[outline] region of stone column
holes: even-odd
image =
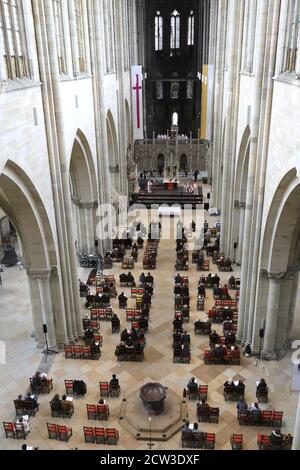
[[[32,274],[29,269],[27,272],[27,277],[30,297],[31,303],[31,308],[33,320],[35,337],[37,342],[37,347],[41,348],[44,347],[45,341],[43,331],[43,321],[40,295],[38,281],[37,277]]]
[[[243,260],[241,276],[241,287],[239,307],[239,316],[238,339],[245,341],[248,334],[249,314],[249,305],[250,301],[249,294],[253,274],[252,267],[253,263],[251,247],[253,241],[251,237],[252,232],[252,222],[256,208],[253,204],[255,193],[254,189],[255,185],[255,179],[260,157],[258,153],[258,144],[259,128],[261,113],[265,56],[266,37],[269,3],[270,2],[266,0],[259,3],[260,8],[257,16],[258,20],[256,38],[256,53],[257,59],[255,63],[255,75],[253,79],[253,102],[250,125],[251,131],[249,162],[247,186],[247,194],[245,212],[245,224],[243,246],[242,256]],[[253,318],[251,322],[253,325]]]
[[[269,284],[268,301],[266,314],[265,337],[264,336],[263,350],[262,355],[267,359],[277,359],[274,351],[275,347],[275,342],[277,326],[279,310],[279,303],[280,299],[281,285],[283,277],[283,273],[269,273]]]
[[[240,266],[242,263],[243,242],[244,238],[245,216],[246,203],[245,202],[241,202],[239,203],[240,213],[239,232],[238,252],[237,255],[237,264]]]
[[[300,450],[300,392],[299,394],[298,405],[296,415],[295,425],[293,439],[293,443],[292,450]]]
[[[233,187],[232,182],[232,176],[234,172],[232,154],[234,150],[234,145],[233,141],[234,129],[233,123],[234,121],[235,99],[235,90],[237,77],[237,53],[236,48],[238,32],[239,2],[236,0],[231,0],[229,4],[228,15],[228,41],[227,46],[228,50],[227,59],[227,69],[225,81],[226,107],[226,121],[224,138],[223,159],[222,199],[221,200],[221,216],[222,228],[220,246],[221,252],[229,253],[230,241],[228,236],[229,228],[231,224],[231,212],[230,201],[232,197]]]
[[[55,330],[53,311],[51,296],[50,283],[50,272],[44,271],[46,272],[38,272],[33,276],[37,277],[40,295],[43,323],[47,325],[47,329],[48,331],[47,336],[49,348],[55,348],[57,345]]]
[[[296,271],[294,275],[291,291],[292,295],[290,302],[288,313],[288,318],[286,328],[286,337],[289,344],[290,345],[293,328],[294,322],[295,313],[296,309],[298,293],[299,281],[299,271]]]
[[[86,235],[87,245],[87,249],[89,254],[94,254],[95,250],[95,245],[94,245],[96,234],[95,236],[94,230],[93,217],[94,203],[81,203],[82,209],[84,211],[85,221]]]
[[[72,59],[73,65],[73,72],[75,77],[79,76],[80,72],[79,65],[79,59],[78,61],[79,55],[77,39],[77,28],[76,21],[75,8],[75,4],[74,0],[68,0],[69,10],[69,19],[71,38]]]

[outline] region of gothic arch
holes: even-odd
[[[8,159],[0,175],[0,206],[12,222],[17,232],[24,263],[27,271],[34,327],[38,344],[42,346],[44,342],[42,325],[47,323],[49,345],[53,347],[66,341],[67,335],[67,328],[64,315],[63,299],[60,281],[60,271],[53,234],[44,204],[34,184],[27,174],[14,162]]]
[[[74,233],[77,251],[82,252],[94,253],[96,211],[98,198],[97,193],[97,183],[95,167],[90,148],[87,140],[81,130],[78,130],[75,137],[71,153],[69,175],[70,173],[70,190],[73,203]]]
[[[266,333],[263,351],[264,356],[268,358],[279,357],[285,354],[293,334],[293,327],[297,306],[296,297],[299,293],[299,279],[298,274],[300,266],[300,210],[299,206],[300,196],[300,182],[295,167],[282,178],[273,197],[266,224],[262,248],[260,267],[261,276],[259,282],[257,301],[257,324],[261,319],[266,318]]]
[[[292,186],[296,181],[297,170],[294,168],[287,173],[282,179],[278,186],[271,203],[265,229],[262,249],[261,264],[261,269],[269,269],[271,264],[272,250],[272,245],[275,238],[276,230],[277,226],[275,222],[280,216],[280,205],[281,207],[285,198],[285,194],[289,194]]]

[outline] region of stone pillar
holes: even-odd
[[[37,277],[32,274],[29,269],[27,271],[27,276],[30,298],[31,304],[31,308],[33,320],[35,337],[37,342],[37,347],[44,348],[45,341],[43,331],[43,321],[40,295],[38,281]]]
[[[238,252],[237,255],[237,264],[240,265],[242,264],[242,260],[243,244],[244,237],[245,217],[245,212],[246,204],[245,202],[241,202],[239,203],[240,213],[239,232]]]
[[[228,236],[229,228],[231,224],[231,212],[230,201],[232,197],[233,188],[232,181],[232,176],[234,171],[232,155],[234,147],[233,142],[234,127],[235,93],[236,81],[238,78],[237,69],[237,53],[236,48],[238,32],[239,2],[236,0],[231,0],[229,4],[228,13],[228,41],[227,46],[228,50],[226,66],[228,70],[225,75],[225,81],[226,109],[226,121],[224,139],[223,156],[223,171],[222,188],[221,211],[221,218],[222,228],[220,244],[221,252],[229,253],[230,241]]]
[[[94,246],[95,239],[94,226],[93,221],[93,217],[94,203],[82,203],[82,205],[85,217],[86,238],[87,240],[87,249],[89,254],[94,254],[95,250],[95,244]]]
[[[40,295],[43,323],[47,325],[47,329],[48,331],[47,336],[49,348],[55,348],[57,345],[54,322],[52,302],[51,298],[50,281],[50,271],[44,273],[42,272],[33,275],[37,277]]]
[[[75,4],[74,0],[68,0],[69,10],[69,19],[71,38],[72,59],[73,65],[73,73],[75,77],[79,76],[80,72],[79,67],[79,59],[78,61],[79,55],[77,39],[77,30],[76,21],[75,8]]]
[[[264,336],[263,350],[262,355],[267,359],[276,359],[275,350],[275,342],[278,319],[279,310],[279,306],[281,287],[283,273],[269,273],[269,284],[268,301],[266,314],[265,337]]]
[[[298,270],[294,275],[291,291],[292,295],[290,302],[288,313],[288,319],[286,327],[286,337],[289,344],[290,345],[292,334],[294,322],[295,313],[296,309],[298,293],[299,281],[300,274]]]
[[[293,443],[292,450],[300,450],[300,392],[299,394],[298,405],[296,415],[295,425],[293,437]]]
[[[293,285],[294,273],[286,273],[282,281],[281,287],[280,300],[278,311],[278,318],[276,332],[275,345],[275,349],[277,354],[278,360],[285,356],[288,348],[287,327],[289,320],[289,308],[292,301],[291,298],[291,293],[293,296]]]
[[[252,282],[252,277],[257,280],[257,273],[252,270],[253,263],[251,247],[253,241],[251,236],[253,233],[252,226],[252,222],[255,215],[256,207],[253,203],[255,196],[255,181],[260,159],[258,152],[258,146],[259,126],[261,114],[265,57],[266,37],[268,19],[269,1],[266,0],[259,3],[260,8],[257,16],[258,20],[256,38],[256,53],[257,59],[255,62],[255,75],[253,79],[253,102],[250,126],[251,132],[249,161],[247,187],[247,192],[245,212],[245,224],[243,246],[242,256],[243,260],[241,274],[241,287],[239,307],[239,316],[238,339],[245,341],[247,340],[249,323],[253,324],[253,318],[250,318],[249,312],[250,296],[250,286]]]

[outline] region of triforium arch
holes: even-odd
[[[233,225],[232,230],[233,238],[233,242],[237,243],[237,249],[234,254],[238,265],[241,265],[242,259],[243,245],[244,233],[245,215],[247,191],[248,171],[249,164],[250,142],[251,133],[248,125],[244,132],[241,142],[238,156],[235,180],[235,188],[234,192],[235,196],[234,207]]]
[[[47,324],[49,346],[53,347],[64,344],[74,330],[72,326],[72,319],[65,319],[64,297],[62,286],[60,268],[55,246],[55,242],[47,213],[42,200],[31,180],[19,166],[8,159],[0,175],[0,206],[12,222],[17,231],[27,275],[35,333],[39,348],[44,346],[45,341],[43,331],[43,324]]]
[[[260,327],[264,324],[265,334],[263,345],[263,355],[269,359],[282,357],[290,346],[292,340],[297,338],[297,323],[294,319],[300,317],[297,308],[297,296],[299,292],[300,246],[300,212],[299,208],[300,192],[300,180],[295,169],[291,169],[285,176],[280,183],[274,196],[265,229],[261,256],[259,285],[257,291],[257,306],[253,337],[253,341]]]
[[[74,224],[74,231],[75,241],[78,252],[94,253],[95,249],[96,219],[96,212],[98,205],[97,185],[96,176],[96,172],[89,144],[83,133],[78,129],[73,145],[70,162],[70,187],[73,204]]]
[[[118,139],[116,129],[112,112],[108,109],[106,121],[107,141],[108,150],[109,166],[110,173],[113,192],[115,191],[119,193],[121,188],[120,181],[120,169],[118,151]]]

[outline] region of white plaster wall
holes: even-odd
[[[264,230],[271,204],[276,191],[283,177],[292,169],[296,167],[298,171],[298,178],[300,174],[300,87],[277,81],[275,80],[270,135],[265,193],[264,209],[262,230]]]
[[[22,89],[0,94],[0,174],[9,158],[23,169],[26,174],[30,179],[38,192],[45,207],[54,235],[55,233],[55,223],[50,172],[48,157],[48,152],[45,129],[43,108],[40,85],[37,87]],[[34,109],[36,107],[37,125],[35,125],[34,118]]]

